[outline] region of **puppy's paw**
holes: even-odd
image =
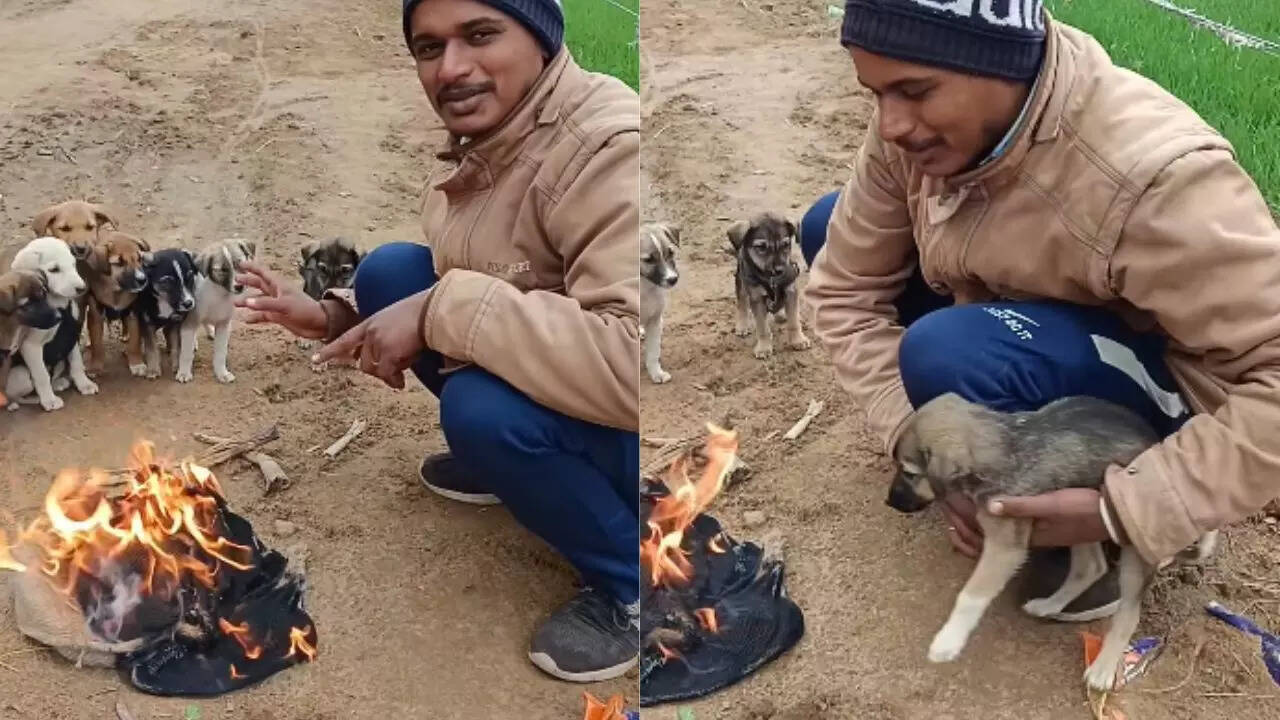
[[[175,374],[175,380],[179,383],[190,383],[193,379],[193,374],[191,370],[187,370],[179,369]]]
[[[1083,677],[1086,684],[1090,689],[1101,692],[1109,692],[1114,689],[1117,672],[1117,665],[1113,662],[1108,662],[1100,655],[1086,670]]]
[[[52,379],[51,386],[53,390],[58,393],[64,392],[71,387],[71,381],[65,375]]]
[[[945,627],[934,637],[928,652],[928,661],[935,663],[944,663],[953,661],[960,655],[964,647],[966,639],[960,633],[952,631]]]
[[[671,374],[660,367],[648,370],[649,377],[654,384],[663,384],[669,382],[672,378]]]
[[[1049,602],[1050,598],[1037,598],[1028,601],[1022,605],[1022,610],[1029,615],[1039,618],[1045,618],[1057,614],[1063,610],[1062,604],[1057,602]]]
[[[130,374],[135,377],[147,377],[148,373],[148,367],[144,364],[134,364],[129,366]]]
[[[317,343],[313,340],[308,339],[304,338],[298,338],[296,342],[297,347],[304,350],[309,350],[316,346]]]
[[[753,349],[753,354],[756,359],[766,359],[772,356],[774,352],[774,349],[771,343],[758,342]]]
[[[235,382],[236,376],[225,368],[221,370],[215,370],[215,377],[218,382],[226,384]]]
[[[99,386],[91,380],[86,378],[82,381],[76,382],[77,391],[82,395],[88,396],[98,394],[99,390]]]
[[[804,350],[809,349],[812,345],[811,340],[801,333],[799,333],[789,338],[788,345],[795,350]]]
[[[737,324],[734,329],[734,334],[739,337],[747,337],[751,335],[753,331],[753,327],[750,325]]]
[[[92,379],[101,376],[104,367],[102,362],[89,361],[85,366],[85,372],[86,376]]]
[[[144,367],[145,371],[143,377],[150,380],[159,379],[162,374],[160,367],[148,365]]]
[[[64,406],[64,401],[59,397],[55,395],[46,400],[41,398],[40,404],[45,411],[50,412],[62,409]]]

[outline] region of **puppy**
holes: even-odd
[[[54,237],[42,237],[31,241],[13,257],[12,269],[43,273],[47,280],[48,302],[59,314],[59,321],[49,329],[32,329],[25,333],[6,381],[5,394],[20,403],[37,402],[47,411],[62,409],[64,402],[55,394],[68,387],[67,376],[83,396],[98,393],[98,386],[87,377],[80,346],[83,317],[76,299],[86,291],[86,285],[76,270],[76,262],[67,243]]]
[[[949,618],[934,638],[927,655],[932,662],[947,662],[957,658],[988,606],[1026,560],[1032,521],[994,516],[986,512],[986,502],[996,495],[1017,496],[1034,495],[1072,487],[1097,488],[1110,464],[1125,465],[1160,440],[1146,422],[1126,408],[1088,396],[1071,397],[1052,402],[1038,411],[1006,413],[990,410],[948,392],[921,407],[911,418],[894,452],[900,468],[886,502],[900,512],[918,512],[936,498],[957,490],[973,498],[985,540],[982,553],[973,573],[956,600]],[[1119,561],[1120,601],[1100,653],[1083,675],[1088,687],[1101,691],[1111,691],[1126,647],[1139,623],[1142,597],[1155,571],[1132,547],[1123,547]],[[1071,547],[1071,568],[1066,583],[1050,597],[1026,602],[1024,611],[1040,617],[1056,614],[1107,572],[1107,562],[1099,542]],[[1201,539],[1202,546],[1211,545],[1215,532]]]
[[[118,231],[109,230],[101,233],[87,257],[78,262],[78,268],[88,286],[86,320],[88,326],[89,348],[88,375],[93,376],[102,372],[105,360],[104,330],[109,321],[119,321],[123,326],[127,360],[131,374],[141,377],[145,375],[146,369],[137,315],[130,310],[147,284],[146,265],[152,257],[150,247],[145,241]]]
[[[744,338],[752,333],[750,316],[754,316],[756,340],[753,355],[761,360],[772,355],[774,347],[768,317],[785,313],[787,344],[797,350],[809,348],[812,344],[803,332],[799,318],[796,282],[800,267],[792,258],[792,248],[796,233],[795,224],[773,212],[764,212],[747,221],[740,221],[729,228],[727,235],[736,259],[735,282],[737,301],[737,318],[735,333]]]
[[[672,376],[662,368],[660,362],[663,315],[666,306],[668,293],[678,282],[679,275],[676,260],[676,251],[679,245],[680,231],[678,227],[665,223],[649,223],[640,228],[640,274],[642,279],[640,301],[640,318],[644,341],[644,361],[647,374],[655,384],[667,383]]]
[[[59,312],[48,301],[48,280],[43,272],[11,271],[0,275],[0,407],[8,407],[9,401],[4,392],[14,353],[29,330],[49,330],[55,328],[60,318]]]
[[[181,331],[185,321],[196,306],[195,291],[198,274],[192,254],[184,249],[165,249],[152,253],[151,262],[144,265],[147,276],[146,288],[139,296],[133,305],[138,324],[145,360],[144,378],[151,379],[159,378],[162,372],[157,333],[163,333],[170,356],[170,368],[176,370],[179,365]]]
[[[69,200],[46,208],[36,215],[32,222],[32,229],[37,236],[52,236],[62,240],[68,244],[74,257],[79,261],[88,257],[95,243],[99,240],[101,227],[108,225],[115,230],[118,225],[111,212],[101,205],[78,200]]]
[[[313,299],[320,300],[326,290],[351,288],[353,284],[356,270],[366,255],[364,251],[358,250],[353,243],[343,238],[333,238],[326,241],[314,241],[304,246],[301,251],[301,259],[297,267],[303,282],[304,292]]]
[[[193,380],[192,368],[198,329],[203,326],[213,328],[213,367],[215,378],[222,383],[232,383],[236,378],[227,368],[230,328],[235,309],[234,304],[236,297],[243,294],[245,288],[235,280],[236,273],[241,263],[256,257],[256,243],[243,239],[229,239],[207,246],[193,260],[198,274],[194,285],[195,306],[182,323],[180,334],[180,355],[175,379],[182,384]]]

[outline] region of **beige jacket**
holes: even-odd
[[[1280,494],[1280,232],[1255,184],[1236,162],[1230,144],[1185,105],[1147,79],[1115,66],[1090,35],[1051,21],[1045,64],[1025,122],[1007,152],[987,167],[945,181],[924,176],[871,132],[831,219],[826,246],[817,257],[806,292],[818,337],[833,355],[841,383],[853,396],[890,453],[911,410],[898,370],[899,327],[892,303],[914,268],[913,253],[918,249],[922,274],[936,291],[953,294],[957,302],[1044,298],[1111,307],[1138,329],[1163,332],[1171,339],[1167,360],[1195,416],[1179,431],[1126,467],[1113,467],[1104,481],[1126,531],[1139,552],[1151,562],[1170,557],[1206,531],[1247,516]]]
[[[443,177],[433,178],[422,207],[423,232],[432,251],[439,282],[430,290],[421,322],[425,344],[446,357],[446,372],[472,363],[488,370],[543,405],[582,420],[631,431],[639,428],[639,285],[636,248],[639,219],[639,103],[637,94],[618,79],[582,70],[563,48],[525,99],[494,134],[463,145],[455,137],[438,156],[453,166]]]

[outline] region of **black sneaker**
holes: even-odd
[[[1119,606],[1118,548],[1111,543],[1103,543],[1104,551],[1107,557],[1108,569],[1106,574],[1073,600],[1060,612],[1044,616],[1044,618],[1061,622],[1089,622],[1108,617],[1115,613]],[[1032,549],[1025,567],[1021,591],[1022,602],[1049,597],[1065,582],[1070,570],[1070,549],[1066,548]]]
[[[583,587],[576,596],[552,614],[536,632],[531,642],[529,656],[534,665],[556,678],[573,682],[594,682],[621,677],[639,661],[639,603],[626,607],[597,589]]]
[[[477,505],[493,505],[501,502],[498,497],[486,491],[478,482],[474,475],[466,471],[449,452],[426,457],[419,469],[420,478],[425,487],[433,492],[456,501]]]

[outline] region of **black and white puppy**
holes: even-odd
[[[182,384],[193,380],[192,370],[198,330],[202,326],[210,328],[213,339],[213,353],[212,362],[215,379],[222,383],[234,383],[235,377],[227,368],[231,324],[234,314],[236,297],[244,294],[244,287],[234,278],[242,262],[256,257],[256,244],[250,240],[231,238],[205,247],[193,260],[198,273],[195,283],[195,306],[183,322],[180,334],[180,355],[175,379]]]
[[[133,306],[138,317],[146,365],[145,378],[158,379],[162,373],[160,353],[156,335],[161,332],[165,335],[166,347],[170,355],[170,366],[177,369],[181,344],[181,327],[196,306],[195,292],[198,274],[192,254],[187,250],[174,248],[154,252],[149,263],[144,266],[147,277],[146,290],[140,294]]]
[[[660,361],[663,318],[669,291],[678,283],[679,275],[676,260],[676,251],[679,245],[680,229],[669,223],[647,223],[640,228],[639,256],[641,281],[640,312],[641,327],[644,339],[644,360],[645,370],[653,383],[660,384],[670,381],[671,375],[661,367]]]
[[[39,403],[47,412],[63,408],[64,402],[57,394],[73,384],[82,395],[92,395],[98,393],[99,387],[87,376],[80,344],[84,317],[76,300],[87,291],[86,283],[77,272],[75,259],[67,243],[54,236],[35,238],[17,253],[11,266],[14,271],[42,272],[48,283],[48,303],[59,312],[59,322],[47,329],[29,329],[19,345],[4,390],[11,403]]]
[[[352,288],[356,271],[366,254],[345,238],[337,237],[324,241],[316,241],[309,243],[302,248],[298,270],[303,282],[304,292],[313,299],[320,300],[326,290]]]

